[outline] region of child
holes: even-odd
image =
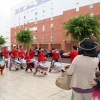
[[[25,71],[27,71],[29,68],[31,71],[32,72],[31,59],[31,55],[30,57],[29,52],[26,52],[25,58],[24,59],[26,60],[27,66]]]
[[[100,85],[96,84],[98,85],[94,86],[94,90],[92,96],[94,99],[95,100],[95,98],[99,98],[97,99],[100,100]],[[96,78],[100,77],[100,71],[97,71],[95,74]],[[97,79],[93,80],[96,81],[96,80]]]
[[[40,63],[44,63],[46,60],[45,54],[44,53],[44,49],[40,47],[39,49],[38,56],[38,64],[36,66],[34,74],[35,76],[38,71],[39,66],[40,68]],[[47,75],[46,71],[44,74],[45,75]],[[43,73],[42,71],[41,73]]]
[[[49,71],[50,72],[51,72],[53,67],[54,67],[54,64],[56,61],[57,63],[60,58],[61,60],[60,54],[57,49],[58,48],[56,48],[52,50],[52,58],[51,65]]]
[[[3,75],[4,74],[5,62],[3,58],[3,55],[1,51],[0,56],[0,67],[1,75]]]

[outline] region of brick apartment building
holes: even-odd
[[[21,3],[15,6],[11,9],[11,45],[16,45],[18,44],[15,39],[15,36],[19,30],[26,29],[30,29],[34,37],[33,40],[34,41],[32,45],[35,47],[43,47],[49,50],[52,48],[56,47],[56,48],[69,51],[73,45],[78,45],[78,42],[72,41],[70,36],[65,37],[64,35],[65,31],[64,32],[62,22],[68,21],[71,18],[75,16],[77,16],[81,14],[85,14],[89,13],[93,15],[97,15],[100,14],[100,0],[26,0]]]

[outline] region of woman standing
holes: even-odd
[[[94,72],[96,68],[98,65],[99,61],[97,57],[96,50],[95,48],[99,45],[98,44],[92,40],[88,38],[85,39],[81,42],[79,46],[83,51],[84,52],[80,55],[77,55],[72,62],[68,70],[67,71],[68,75],[72,75],[72,79],[70,85],[75,96],[75,99],[78,100],[91,100],[92,93],[93,89],[91,85],[87,82],[94,77]]]

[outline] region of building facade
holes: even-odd
[[[100,14],[99,8],[100,6],[100,0],[85,0],[87,1],[81,0],[69,0],[71,1],[65,0],[26,0],[21,3],[15,6],[11,9],[11,45],[15,45],[18,44],[14,38],[18,31],[24,29],[30,29],[34,37],[33,40],[34,41],[33,44],[34,47],[43,47],[49,50],[51,50],[51,48],[56,48],[65,50],[69,51],[73,45],[78,45],[78,42],[75,42],[71,41],[71,37],[69,36],[65,37],[62,23],[67,21],[71,18],[75,16],[77,16],[81,14],[85,14],[89,13],[93,15],[95,15]]]
[[[10,40],[10,19],[9,18],[1,17],[0,17],[0,36],[3,36],[5,38],[6,42],[6,44],[4,46],[8,47],[9,51],[10,49],[10,45],[11,47]]]

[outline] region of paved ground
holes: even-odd
[[[62,73],[59,72],[58,74],[57,72],[53,71],[46,76],[45,76],[40,73],[39,73],[35,76],[33,76],[33,72],[30,72],[30,70],[27,72],[25,72],[25,70],[14,71],[14,69],[11,71],[10,71],[7,69],[5,69],[5,72],[3,76],[0,76],[0,100],[70,100],[72,90],[71,92],[71,90],[65,91],[67,90],[63,90],[59,88],[55,85],[55,81],[57,77]],[[67,65],[63,63],[62,66],[63,66]],[[50,64],[50,62],[47,63]]]

